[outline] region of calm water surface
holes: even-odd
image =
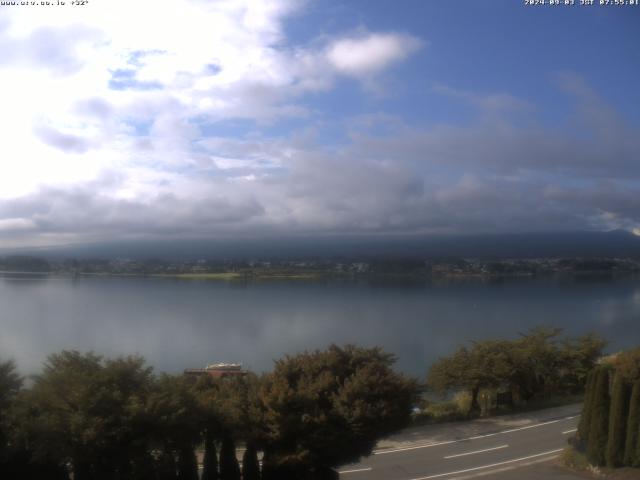
[[[158,370],[175,372],[217,361],[239,361],[255,371],[270,370],[274,358],[306,349],[323,348],[332,342],[341,343],[353,342],[367,346],[380,345],[399,356],[398,369],[422,377],[432,361],[448,353],[463,341],[488,337],[512,337],[536,325],[561,326],[571,335],[594,331],[601,333],[610,342],[609,351],[640,344],[640,278],[509,279],[488,281],[474,280],[445,283],[358,281],[235,283],[138,278],[4,278],[0,279],[0,358],[14,357],[24,373],[36,372],[47,354],[64,349],[92,350],[107,355],[140,353]]]

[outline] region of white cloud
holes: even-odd
[[[20,232],[27,231],[35,229],[35,226],[32,220],[21,218],[5,218],[0,220],[0,232],[7,231],[16,232],[16,231]]]
[[[404,59],[417,50],[422,44],[418,39],[410,35],[393,33],[370,33],[363,35],[340,39],[329,45],[326,55],[331,65],[340,73],[357,77],[370,75],[379,72],[392,64]]]
[[[496,113],[490,120],[466,127],[439,125],[429,129],[406,127],[400,119],[380,111],[340,120],[305,103],[305,94],[329,95],[341,76],[354,77],[366,86],[376,82],[374,77],[416,52],[424,42],[404,33],[362,31],[319,38],[304,46],[289,45],[283,22],[300,4],[295,0],[100,0],[84,8],[15,8],[7,11],[0,38],[9,53],[0,61],[0,130],[4,135],[0,147],[0,243],[53,242],[120,238],[129,235],[212,235],[270,231],[433,231],[478,230],[503,223],[505,231],[531,226],[576,228],[603,221],[600,211],[616,212],[616,222],[637,222],[637,184],[616,191],[612,185],[567,189],[563,183],[603,176],[639,178],[637,132],[629,127],[581,142],[561,131],[529,126],[526,130],[499,120],[507,111],[528,110],[524,102],[506,93],[484,95],[442,87],[442,92]],[[357,129],[346,145],[328,147],[315,141],[311,132],[324,121]],[[574,88],[592,127],[601,123],[602,103],[588,87]],[[297,134],[270,136],[266,127],[284,118],[300,123]],[[522,176],[524,170],[559,177],[555,191]]]

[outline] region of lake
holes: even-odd
[[[334,280],[312,282],[283,280],[257,283],[198,281],[152,278],[84,277],[79,278],[25,277],[0,277],[0,358],[14,358],[24,374],[38,371],[47,354],[65,349],[91,350],[109,356],[136,353],[143,355],[157,371],[178,372],[185,368],[200,367],[213,362],[242,362],[246,367],[258,372],[271,369],[273,359],[307,349],[323,348],[333,342],[341,344],[352,342],[365,346],[379,345],[398,356],[397,369],[423,378],[429,365],[440,356],[447,355],[461,342],[491,337],[512,338],[538,324],[563,327],[567,334],[576,335],[592,331],[600,333],[610,342],[608,351],[640,345],[640,277],[616,277],[473,279],[435,283],[424,281]]]

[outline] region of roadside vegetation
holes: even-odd
[[[561,337],[561,329],[539,327],[513,340],[483,340],[461,346],[449,356],[441,358],[431,366],[427,378],[428,391],[439,394],[440,399],[424,400],[421,411],[415,422],[467,419],[483,415],[543,408],[581,401],[588,373],[595,366],[603,351],[606,342],[594,333],[575,338]]]
[[[589,375],[584,405],[577,433],[572,442],[573,447],[564,455],[572,460],[567,462],[569,466],[586,469],[601,468],[640,467],[640,347],[605,358]]]
[[[264,375],[214,379],[209,376],[155,375],[142,357],[104,358],[88,352],[66,351],[49,356],[41,372],[26,385],[11,361],[0,363],[0,476],[3,480],[37,478],[57,480],[195,480],[199,478],[197,454],[203,455],[201,480],[246,480],[329,479],[338,478],[333,467],[356,460],[371,452],[377,440],[407,425],[417,394],[417,383],[391,370],[395,358],[377,348],[368,349],[351,346],[331,346],[326,350],[286,357],[275,362],[273,371]],[[237,460],[240,446],[244,449],[242,465]]]

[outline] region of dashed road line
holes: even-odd
[[[563,449],[554,450],[515,459],[505,461],[482,466],[467,469],[444,473],[421,477],[410,479],[413,480],[428,480],[452,475],[456,475],[490,468],[509,464],[540,457],[552,455],[556,454],[562,451]]]
[[[465,456],[477,454],[487,452],[501,449],[508,448],[509,445],[505,444],[505,445],[498,446],[490,448],[475,451],[457,454],[453,455],[445,456],[444,459],[450,459]]]
[[[339,471],[338,473],[341,474],[345,474],[361,472],[370,471],[373,469],[370,467],[366,467],[368,468],[364,468],[348,470]]]
[[[562,432],[563,436],[564,435],[576,432],[577,430],[577,428],[572,429],[568,430]]]
[[[490,437],[498,435],[510,433],[539,427],[577,418],[579,416],[577,415],[531,425],[502,431],[460,439],[424,444],[398,448],[374,451],[372,455],[379,455],[400,452],[445,445]]]

